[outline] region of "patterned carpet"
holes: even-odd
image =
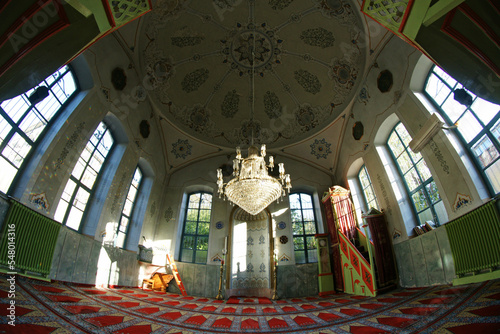
[[[225,301],[142,290],[138,288],[108,289],[58,282],[49,283],[17,277],[15,287],[15,299],[8,298],[10,285],[6,276],[0,276],[1,319],[0,324],[0,333],[201,333],[290,333],[472,333],[500,333],[500,280],[456,287],[446,286],[412,289],[400,289],[372,298],[340,294],[325,298],[316,296],[273,301],[266,298],[230,298]],[[9,302],[15,300],[15,327],[9,325]]]

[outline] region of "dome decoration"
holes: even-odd
[[[331,0],[297,1],[290,0],[274,1],[262,1],[246,0],[230,6],[222,1],[179,1],[173,10],[166,0],[158,0],[153,11],[145,17],[140,38],[141,62],[149,97],[166,118],[181,130],[205,142],[230,148],[239,145],[249,145],[252,128],[256,145],[264,143],[270,148],[290,145],[318,133],[338,117],[355,97],[365,62],[365,41],[359,37],[362,30],[360,14],[347,1]],[[251,99],[255,95],[254,118],[251,117]]]

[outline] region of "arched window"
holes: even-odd
[[[414,153],[408,146],[412,139],[403,124],[400,122],[395,126],[388,139],[387,144],[401,176],[404,181],[407,191],[420,224],[424,224],[427,221],[432,221],[438,226],[441,218],[446,216],[446,212],[438,191],[437,186],[425,161],[420,153]]]
[[[376,198],[375,193],[373,189],[371,179],[364,164],[359,171],[358,176],[359,181],[361,185],[363,191],[363,195],[364,199],[367,209],[374,208],[380,210],[377,199]]]
[[[311,195],[306,193],[294,193],[289,196],[292,225],[294,250],[296,263],[306,263],[317,262],[317,255],[315,239],[314,235],[317,233],[317,225],[315,217],[313,199]]]
[[[101,122],[91,137],[80,156],[72,172],[64,190],[56,210],[54,219],[73,229],[78,231],[89,199],[93,191],[95,182],[104,163],[114,143],[113,136],[104,122]]]
[[[180,255],[181,262],[203,263],[207,262],[209,232],[211,217],[212,194],[201,192],[189,194],[187,198],[187,205],[184,222],[182,237],[182,241]]]
[[[140,187],[142,179],[143,174],[139,166],[138,166],[135,171],[134,175],[128,190],[127,195],[123,209],[121,215],[116,233],[115,247],[123,248],[125,243],[129,228],[129,224],[133,213],[135,208],[136,201]]]
[[[33,146],[37,143],[47,126],[79,90],[77,83],[70,68],[65,66],[44,80],[36,87],[18,96],[0,103],[0,169],[2,173],[0,180],[0,191],[7,193],[13,181]]]
[[[456,133],[470,153],[474,158],[476,165],[488,181],[488,185],[492,194],[500,194],[500,106],[480,98],[469,92],[468,93],[472,98],[470,106],[462,105],[454,99],[454,91],[462,88],[462,85],[455,80],[437,66],[434,66],[429,73],[425,85],[424,91],[426,95],[435,105],[438,109],[440,113],[449,125],[457,125]]]

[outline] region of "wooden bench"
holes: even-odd
[[[168,288],[168,283],[173,280],[174,276],[171,274],[159,273],[155,273],[148,279],[143,279],[142,286],[141,288],[144,289],[144,284],[146,284],[146,288],[153,290],[161,291],[166,292],[167,286]]]

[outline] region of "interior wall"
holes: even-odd
[[[393,168],[390,156],[384,154],[387,138],[394,125],[399,121],[403,123],[411,136],[415,137],[430,116],[430,112],[422,102],[418,92],[410,90],[410,82],[414,75],[420,79],[419,89],[422,90],[426,73],[422,73],[421,66],[417,66],[422,57],[420,53],[397,38],[392,38],[382,51],[370,69],[364,87],[366,91],[361,93],[353,107],[351,124],[358,120],[364,124],[364,136],[359,140],[355,140],[350,132],[346,131],[335,177],[347,186],[347,178],[357,177],[357,172],[349,168],[361,158],[368,170],[377,199],[386,216],[389,234],[393,236],[393,242],[401,286],[424,286],[436,284],[450,283],[454,275],[453,262],[445,229],[440,227],[433,233],[415,237],[412,229],[416,224],[410,200],[406,195],[397,171]],[[467,171],[467,160],[455,149],[452,135],[446,130],[441,130],[421,151],[437,185],[448,216],[444,223],[468,212],[482,204],[485,197],[484,185],[477,182],[477,177]],[[388,92],[382,93],[376,86],[378,77],[383,70],[389,70],[393,76],[393,85]],[[458,205],[459,194],[470,199],[466,206]],[[415,89],[415,79],[411,87]]]

